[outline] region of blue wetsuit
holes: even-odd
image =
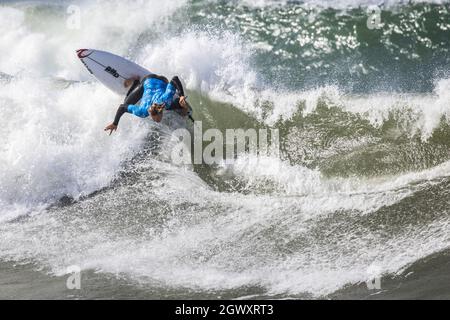
[[[123,104],[119,108],[113,123],[117,126],[121,117],[125,113],[130,113],[142,118],[146,118],[150,115],[148,109],[154,104],[163,105],[166,110],[174,109],[179,107],[179,99],[173,99],[176,93],[180,96],[184,96],[184,91],[181,82],[178,77],[174,77],[170,82],[164,77],[152,74],[144,78],[141,82],[135,81],[128,94]],[[136,103],[140,100],[139,104]]]
[[[135,115],[142,118],[148,117],[149,115],[148,109],[154,104],[162,105],[164,103],[166,110],[170,110],[170,107],[176,92],[176,89],[172,83],[166,83],[159,79],[155,78],[150,78],[143,81],[144,92],[140,104],[136,105],[132,104],[128,105],[127,112]]]

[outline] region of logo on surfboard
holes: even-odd
[[[116,78],[119,78],[120,75],[119,74],[115,69],[109,66],[107,67],[106,67],[105,71],[109,73]]]

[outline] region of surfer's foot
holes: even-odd
[[[124,87],[127,88],[131,86],[135,81],[139,81],[141,79],[138,77],[131,77],[133,78],[126,79],[124,82]]]

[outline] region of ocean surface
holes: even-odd
[[[406,299],[450,299],[450,2],[444,1],[319,0],[315,1],[220,1],[208,0],[176,1],[87,0],[83,1],[0,1],[0,259],[0,299]],[[241,154],[231,164],[179,166],[169,156],[173,128],[168,123],[159,124],[125,115],[116,134],[109,136],[103,132],[122,100],[91,77],[74,53],[79,48],[93,48],[113,52],[167,77],[178,75],[184,80],[196,119],[203,121],[203,129],[266,128],[279,129],[280,157],[263,157],[257,154]],[[68,290],[71,265],[81,268],[81,290]]]

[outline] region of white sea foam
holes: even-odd
[[[0,7],[0,56],[0,70],[6,74],[15,75],[14,79],[0,86],[0,112],[9,119],[1,128],[2,142],[0,149],[0,201],[3,217],[10,217],[12,212],[19,213],[18,207],[23,207],[22,213],[40,204],[49,204],[64,195],[75,197],[88,194],[107,185],[118,171],[122,162],[131,156],[143,141],[146,131],[140,126],[132,125],[124,120],[117,136],[109,138],[102,131],[103,127],[112,120],[115,110],[121,98],[115,96],[99,84],[74,84],[68,87],[52,79],[61,78],[82,80],[93,79],[76,58],[75,50],[82,47],[103,48],[125,55],[130,45],[141,32],[165,15],[169,15],[183,5],[183,1],[164,3],[157,1],[96,1],[83,1],[77,3],[82,9],[81,30],[66,29],[66,20],[43,11],[36,19],[42,19],[55,28],[47,30],[33,24],[26,6],[21,5]],[[135,31],[123,32],[123,26]],[[129,9],[135,12],[132,16],[127,14]],[[63,5],[61,11],[67,7]]]

